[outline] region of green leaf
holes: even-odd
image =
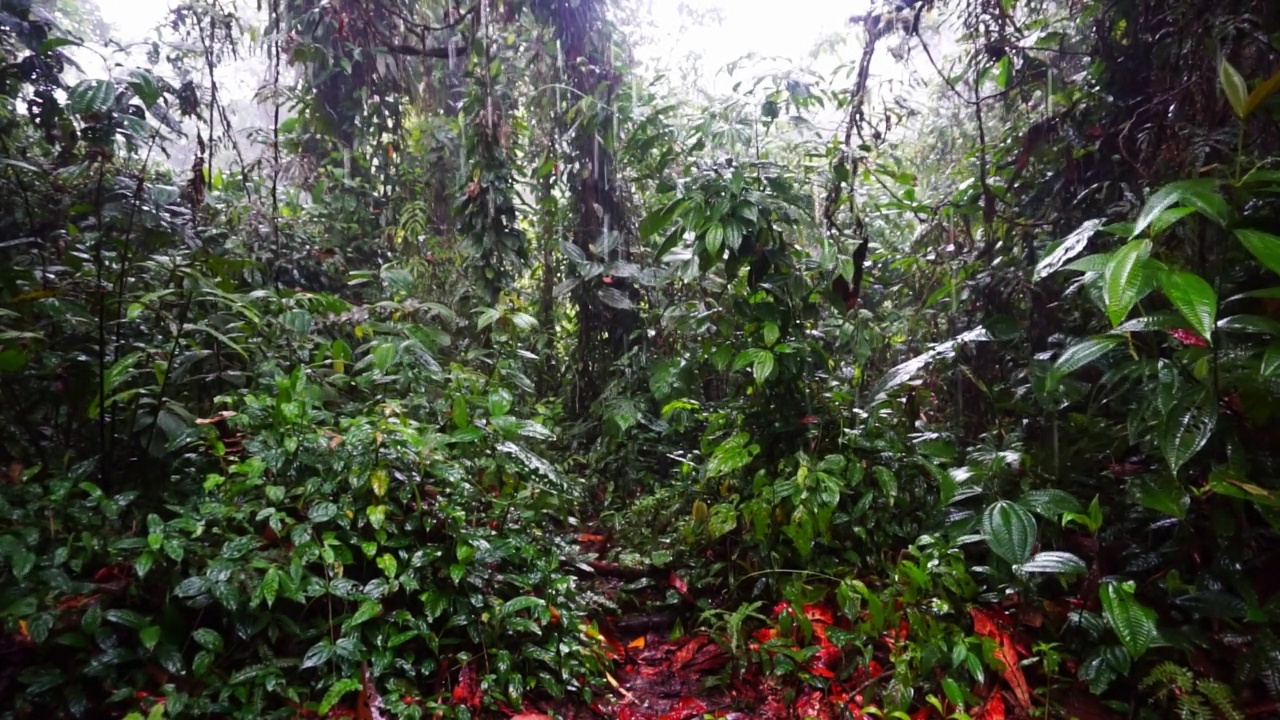
[[[113,106],[117,90],[116,85],[110,80],[93,79],[81,81],[70,92],[68,106],[72,113],[83,116],[94,114],[103,114]]]
[[[1232,333],[1237,332],[1267,335],[1280,336],[1280,322],[1268,317],[1254,315],[1242,314],[1224,318],[1217,323],[1218,331]]]
[[[505,388],[497,388],[489,393],[487,404],[490,415],[495,416],[501,416],[506,415],[513,405],[514,400],[511,392]]]
[[[326,692],[317,709],[319,715],[323,716],[327,714],[347,693],[359,690],[361,686],[361,682],[357,679],[351,678],[343,678],[334,683]]]
[[[1083,574],[1087,571],[1087,566],[1080,558],[1071,553],[1055,551],[1045,551],[1038,554],[1017,568],[1024,573],[1044,573],[1071,576]]]
[[[1280,344],[1271,344],[1264,353],[1259,370],[1259,374],[1262,379],[1271,379],[1280,373]]]
[[[780,334],[779,326],[773,322],[766,322],[762,329],[762,334],[766,347],[772,347],[776,342]]]
[[[281,582],[281,574],[277,568],[271,567],[265,574],[260,587],[262,595],[268,607],[273,606],[274,602],[278,596]]]
[[[382,611],[382,605],[378,601],[372,600],[365,600],[345,625],[349,627],[353,627],[376,617],[380,615]]]
[[[134,69],[131,74],[132,79],[128,84],[145,107],[150,108],[161,98],[162,92],[153,74],[145,69]]]
[[[1089,240],[1099,229],[1103,225],[1104,219],[1092,219],[1084,222],[1078,228],[1056,245],[1054,249],[1037,264],[1033,274],[1033,282],[1038,282],[1058,270],[1068,261],[1080,253],[1086,246]]]
[[[1084,256],[1065,265],[1063,269],[1089,273],[1100,273],[1105,271],[1109,257],[1107,253],[1096,253],[1090,255]]]
[[[223,639],[219,633],[211,628],[203,627],[194,631],[191,638],[204,648],[212,652],[221,652],[223,648]]]
[[[282,315],[280,319],[281,323],[287,328],[298,335],[309,335],[313,326],[314,320],[312,314],[305,310],[290,310]]]
[[[1262,264],[1273,272],[1280,273],[1280,237],[1266,232],[1249,229],[1237,229],[1233,232],[1241,242]]]
[[[153,650],[161,638],[162,634],[162,630],[159,626],[151,625],[140,630],[139,635],[140,641],[147,650]]]
[[[1164,293],[1196,332],[1204,339],[1210,340],[1216,323],[1217,305],[1217,295],[1209,283],[1194,273],[1183,271],[1168,271],[1162,275],[1161,287]]]
[[[1113,581],[1102,584],[1099,590],[1104,617],[1133,659],[1139,658],[1147,651],[1157,635],[1156,617],[1154,611],[1141,604],[1135,597],[1135,583],[1131,581],[1118,582]]]
[[[1181,467],[1207,443],[1216,427],[1217,413],[1198,403],[1179,411],[1176,410],[1163,420],[1158,438],[1159,447],[1175,477]]]
[[[1029,491],[1019,500],[1019,504],[1031,511],[1036,512],[1048,518],[1056,521],[1065,513],[1083,513],[1086,509],[1074,496],[1064,490],[1056,489],[1041,489]]]
[[[983,534],[994,552],[1005,560],[1015,564],[1025,562],[1030,555],[1036,539],[1037,529],[1035,519],[1029,512],[1013,502],[1002,500],[991,504],[983,514],[982,523]]]
[[[1123,338],[1106,336],[1087,339],[1064,350],[1055,363],[1053,368],[1054,372],[1060,376],[1065,376],[1095,361],[1123,342]]]
[[[300,666],[300,670],[318,666],[323,664],[332,658],[334,654],[334,646],[331,641],[327,639],[323,639],[307,651]]]
[[[395,579],[398,569],[398,563],[394,555],[388,553],[384,553],[377,558],[376,563],[380,570],[381,569],[388,578]]]
[[[143,615],[135,611],[117,608],[108,610],[104,612],[104,618],[110,622],[117,623],[136,630],[140,630],[148,624],[147,618]]]
[[[1108,316],[1113,326],[1119,325],[1127,316],[1139,298],[1145,262],[1150,255],[1151,245],[1150,240],[1140,239],[1131,241],[1116,251],[1109,260],[1104,275],[1103,286],[1104,300]]]
[[[504,616],[508,616],[526,610],[545,607],[545,601],[539,598],[531,596],[520,596],[507,601],[502,608],[500,613]]]
[[[772,374],[775,368],[775,359],[773,353],[767,350],[761,350],[756,356],[755,360],[752,367],[752,373],[754,378],[758,384],[763,384]]]
[[[640,239],[645,240],[666,228],[677,213],[687,201],[682,198],[670,202],[666,206],[647,215],[639,225],[639,233]],[[654,259],[661,259],[659,255]]]
[[[1243,77],[1224,57],[1220,62],[1219,69],[1219,76],[1220,84],[1231,106],[1239,118],[1245,118],[1248,113],[1247,101],[1248,97],[1247,85]]]
[[[154,564],[156,559],[156,554],[151,551],[144,551],[135,561],[135,568],[138,574],[139,578],[144,578]]]
[[[1145,204],[1134,224],[1130,237],[1135,238],[1165,214],[1165,210],[1178,203],[1191,207],[1220,225],[1226,225],[1231,210],[1218,190],[1218,182],[1208,178],[1198,178],[1170,183],[1151,195]]]

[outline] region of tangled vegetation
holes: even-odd
[[[1280,4],[1247,0],[902,0],[850,13],[850,51],[833,70],[799,66],[740,79],[730,93],[704,91],[637,60],[638,8],[625,0],[187,0],[142,46],[117,43],[91,0],[0,0],[0,718],[635,718],[1243,718],[1280,717],[1280,532]],[[250,64],[260,88],[238,97],[226,71]]]

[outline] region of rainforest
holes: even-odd
[[[749,720],[1184,720],[1280,718],[1280,2],[1265,0],[686,0],[0,0],[0,720],[222,718]]]

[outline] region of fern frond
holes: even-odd
[[[1224,683],[1211,679],[1202,679],[1197,682],[1196,690],[1202,695],[1218,710],[1218,716],[1224,720],[1245,720],[1244,715],[1236,709],[1233,700],[1233,693],[1230,687]]]
[[[1157,697],[1163,697],[1172,689],[1185,690],[1192,690],[1195,685],[1195,679],[1190,671],[1172,662],[1163,662],[1152,668],[1140,684],[1140,689],[1144,691],[1150,691],[1154,690]]]
[[[1193,693],[1186,693],[1178,697],[1177,704],[1177,716],[1183,720],[1214,720],[1211,709],[1202,697]]]

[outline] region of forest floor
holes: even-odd
[[[727,720],[794,720],[801,718],[819,720],[859,720],[873,716],[862,714],[863,693],[890,676],[875,660],[850,672],[842,650],[827,637],[827,628],[836,626],[834,607],[807,605],[798,611],[784,600],[771,608],[772,625],[757,630],[731,649],[729,639],[702,632],[681,633],[673,612],[646,613],[644,609],[598,623],[616,670],[607,677],[612,691],[587,707],[547,704],[532,712],[515,715],[513,720],[542,720],[553,715],[568,720],[611,718],[618,720],[689,720],[712,717]],[[593,590],[616,601],[624,591],[626,570],[597,561]],[[672,588],[683,599],[692,603],[685,581],[673,570],[636,598],[643,609],[646,597],[660,607],[659,595]],[[790,673],[769,672],[781,666],[793,667]],[[1003,712],[986,715],[987,720],[1003,719]],[[993,704],[1003,704],[997,692]],[[597,536],[583,536],[587,543]]]

